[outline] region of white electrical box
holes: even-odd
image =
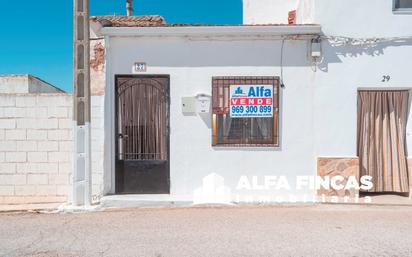
[[[182,113],[187,114],[191,114],[196,113],[196,102],[197,102],[195,97],[182,97]]]

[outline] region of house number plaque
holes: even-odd
[[[134,64],[134,71],[137,72],[146,72],[147,70],[147,64],[143,62],[138,62]]]

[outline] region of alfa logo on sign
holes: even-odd
[[[273,85],[230,85],[230,117],[235,118],[267,117],[273,117]]]

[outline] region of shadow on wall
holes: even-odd
[[[318,65],[318,67],[321,71],[326,72],[328,71],[328,65],[332,63],[342,63],[342,58],[351,58],[365,56],[377,57],[385,54],[385,50],[390,47],[412,46],[412,39],[407,40],[397,40],[389,42],[380,42],[364,44],[363,45],[359,43],[355,45],[348,43],[331,41],[326,40],[322,40],[322,53],[323,57],[322,61]]]

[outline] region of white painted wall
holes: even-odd
[[[397,14],[393,12],[393,0],[371,0],[367,1],[351,0],[312,0],[314,2],[314,23],[321,24],[324,34],[329,35],[337,35],[353,37],[379,37],[412,36],[412,14]]]
[[[313,74],[313,81],[306,81],[314,90],[313,106],[314,142],[314,156],[356,156],[357,89],[361,88],[376,88],[380,89],[407,88],[412,88],[412,79],[409,74],[412,64],[412,40],[400,40],[378,44],[374,46],[338,46],[327,40],[322,40],[322,46],[323,56],[317,72]],[[391,0],[373,0],[369,1],[349,0],[300,0],[297,17],[299,23],[313,23],[321,25],[323,34],[327,36],[341,36],[358,38],[391,37],[403,37],[412,36],[412,15],[394,13]],[[255,12],[245,12],[246,20],[255,20],[264,21],[271,18],[270,13],[278,8],[274,2],[268,2],[264,5],[259,5],[255,1]],[[408,148],[412,149],[412,115],[409,120],[407,140]],[[391,80],[384,84],[381,77],[385,75],[391,75]]]
[[[314,106],[315,142],[315,155],[326,156],[356,156],[357,89],[364,88],[390,89],[395,88],[412,88],[412,79],[410,75],[410,67],[412,67],[412,40],[401,40],[378,44],[374,46],[338,46],[324,39],[322,43],[323,55],[323,60],[318,67],[320,71],[316,72]],[[348,0],[344,1],[334,0],[325,1],[315,0],[315,23],[321,24],[323,33],[327,35],[355,37],[397,37],[412,36],[412,15],[400,15],[392,13],[392,1],[381,0],[365,1]],[[409,149],[412,149],[412,116],[409,117],[407,143]],[[385,75],[391,75],[391,81],[383,83],[381,77]]]
[[[327,35],[358,37],[367,37],[400,36],[411,35],[412,14],[400,14],[393,11],[393,0],[371,0],[367,1],[351,0],[248,0],[243,0],[243,6],[244,10],[243,17],[245,24],[254,24],[287,23],[288,11],[298,9],[297,22],[301,24],[320,24],[323,29],[323,33]]]
[[[296,175],[315,175],[315,159],[313,155],[313,120],[312,116],[314,74],[309,66],[306,41],[286,41],[284,51],[284,76],[286,88],[281,90],[281,147],[277,149],[269,148],[212,148],[211,143],[211,115],[183,116],[181,108],[181,97],[194,96],[199,93],[211,94],[212,76],[280,76],[280,56],[281,40],[227,40],[221,39],[217,41],[170,38],[135,38],[115,37],[110,39],[110,56],[108,63],[110,86],[106,92],[108,96],[114,89],[114,75],[119,74],[132,74],[134,62],[146,62],[148,66],[147,74],[169,74],[171,83],[171,142],[171,188],[172,196],[184,196],[191,195],[194,189],[201,186],[203,177],[214,172],[224,177],[226,185],[235,188],[241,175],[259,176],[270,175],[285,175],[294,180]],[[292,190],[291,193],[298,195],[302,193]],[[110,178],[112,174],[105,174],[105,178]],[[277,195],[287,194],[283,192]]]
[[[325,156],[356,156],[357,98],[357,89],[362,88],[388,89],[393,88],[412,88],[412,81],[408,69],[412,64],[412,60],[404,56],[412,56],[412,45],[397,46],[390,44],[384,44],[377,47],[365,50],[359,47],[333,47],[327,42],[323,43],[324,60],[317,73],[315,82],[314,115],[316,149],[314,155]],[[408,148],[412,150],[411,126],[412,116],[410,116],[407,136]],[[382,75],[391,75],[391,82],[382,82]]]
[[[243,24],[288,24],[288,11],[297,10],[298,0],[243,0]]]
[[[280,75],[280,40],[208,39],[202,40],[161,38],[111,38],[110,45],[110,87],[106,90],[113,90],[113,79],[115,74],[133,74],[133,62],[146,62],[148,66],[147,74],[171,74],[171,183],[172,195],[188,195],[201,185],[201,179],[209,173],[216,172],[224,177],[229,187],[234,188],[240,175],[286,175],[292,180],[298,175],[316,175],[316,157],[355,157],[357,134],[357,90],[362,89],[412,89],[412,79],[409,74],[412,66],[412,40],[394,41],[368,46],[337,45],[325,38],[322,42],[322,58],[319,64],[312,66],[307,56],[308,42],[286,40],[284,60],[284,81],[287,89],[282,90],[281,121],[281,149],[211,148],[210,116],[185,116],[181,114],[180,97],[211,92],[211,80],[213,76],[267,76]],[[412,36],[412,15],[392,14],[392,1],[377,0],[371,1],[307,0],[299,6],[311,9],[299,17],[307,21],[321,24],[325,35],[356,37],[387,37]],[[272,14],[278,11],[276,3],[261,1],[245,1],[245,23],[277,23]],[[412,150],[412,116],[411,111],[407,129],[407,147]],[[384,75],[391,75],[390,82],[381,82]],[[302,192],[291,192],[298,195]]]

